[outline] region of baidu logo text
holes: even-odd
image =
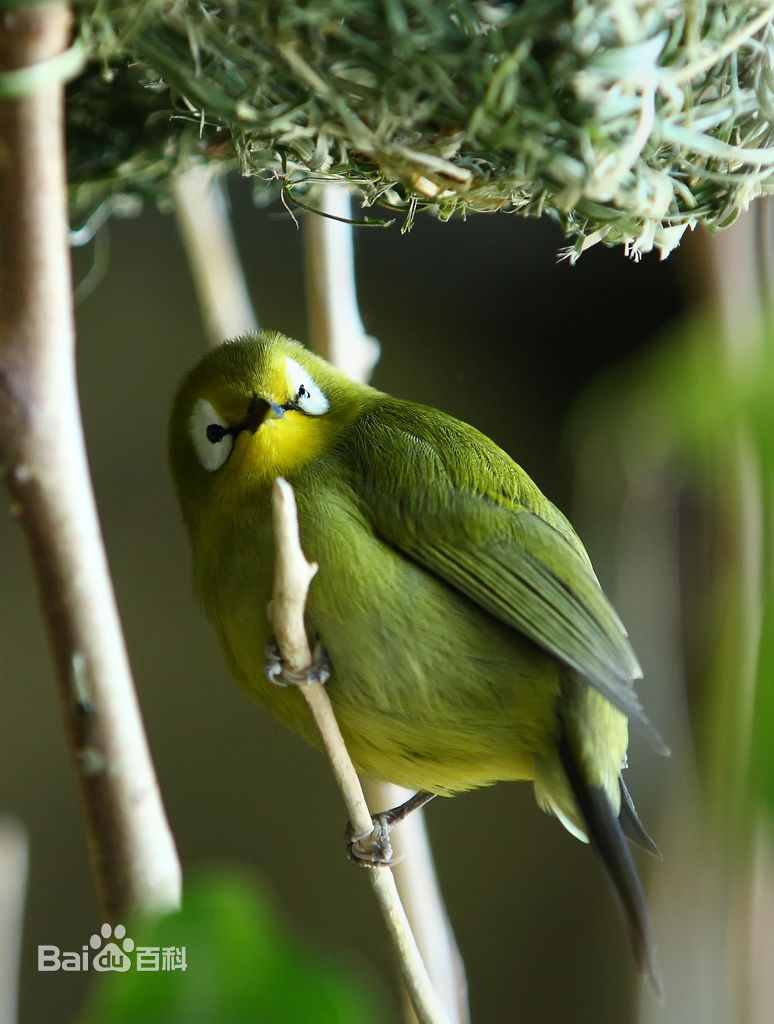
[[[54,945],[38,945],[38,971],[69,971],[126,972],[133,968],[138,971],[164,971],[187,970],[186,947],[164,947],[136,946],[134,940],[126,935],[126,928],[120,923],[114,927],[107,923],[101,926],[100,932],[92,935],[88,946],[84,945],[80,951],[65,951]]]

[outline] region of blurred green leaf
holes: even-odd
[[[765,589],[761,638],[759,651],[750,760],[750,783],[753,796],[764,802],[770,814],[774,816],[774,552],[772,548],[774,540],[772,499],[774,495],[771,477],[768,478],[764,504],[766,515],[764,526],[766,533],[766,546]],[[769,439],[769,444],[774,446],[774,433]]]
[[[78,1024],[249,1024],[360,1024],[384,1019],[379,1010],[379,993],[369,990],[366,982],[327,953],[322,955],[290,932],[255,881],[232,869],[211,874],[187,886],[182,912],[150,922],[128,923],[126,934],[134,940],[133,968],[124,973],[106,973],[96,980]],[[137,970],[134,961],[138,947],[185,948],[186,970]]]
[[[694,508],[701,507],[710,546],[700,573],[705,588],[692,591],[688,617],[701,626],[700,655],[688,673],[700,677],[696,722],[703,779],[717,823],[732,832],[749,820],[748,797],[774,814],[774,571],[772,500],[774,496],[774,322],[752,335],[741,323],[732,341],[723,341],[717,320],[702,312],[672,329],[640,359],[605,377],[587,396],[576,417],[575,432],[581,443],[581,486],[588,501],[610,489],[611,467],[618,467],[619,501],[628,493],[649,493],[642,481],[658,481],[660,486],[686,488],[693,494]]]

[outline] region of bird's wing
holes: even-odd
[[[414,404],[391,401],[358,423],[347,447],[355,462],[353,478],[378,533],[388,542],[567,665],[647,731],[657,748],[663,745],[644,714],[632,684],[642,673],[621,622],[601,589],[581,543],[567,521],[514,462],[490,440],[467,425],[434,412],[428,417]]]

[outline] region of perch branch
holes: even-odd
[[[439,885],[424,814],[422,808],[409,814],[393,831],[390,837],[394,853],[394,875],[399,894],[428,973],[451,1024],[470,1024],[466,971],[446,909]],[[411,792],[400,786],[365,779],[362,784],[370,807],[387,808],[398,806],[411,796]]]
[[[355,380],[367,384],[379,354],[378,342],[366,333],[358,308],[353,243],[350,196],[345,187],[335,184],[317,186],[309,204],[328,216],[306,216],[304,222],[305,277],[310,341],[316,350]],[[454,1024],[469,1024],[469,1014],[465,970],[446,911],[438,882],[423,813],[418,809],[395,829],[393,844],[396,853],[394,874],[399,893],[431,979],[450,1021]],[[366,780],[364,784],[371,806],[383,809],[401,804],[412,794],[406,790],[389,784]]]
[[[365,333],[357,306],[351,229],[346,225],[312,215],[304,221],[306,276],[311,341],[315,349],[358,380],[366,382],[378,357],[378,344]],[[189,172],[175,192],[177,214],[211,343],[255,327],[255,323],[221,199],[207,189],[198,172]],[[420,937],[423,957],[431,966],[436,987],[442,997],[450,1020],[464,1024],[469,1020],[465,990],[464,969],[448,924],[435,875],[421,811],[414,814],[411,822],[401,824],[397,836],[411,862],[397,869],[401,891],[409,892],[409,918]],[[364,834],[371,830],[371,818],[364,802],[356,812],[354,803],[363,797],[347,756],[342,776],[337,771],[337,779],[346,778],[349,797],[345,797],[353,825]],[[337,217],[347,219],[351,213],[347,190],[333,186],[320,190],[312,204]],[[293,658],[284,658],[288,664],[310,665],[311,655],[303,628],[297,636],[282,637],[282,623],[275,630],[281,651],[295,652]],[[325,693],[314,695],[318,687],[307,687],[304,692],[305,698],[318,701],[317,720],[327,720],[332,735],[339,733]],[[219,271],[213,275],[210,265],[214,253],[226,254],[224,258],[216,255]],[[305,558],[297,570],[301,579],[308,575]],[[296,621],[302,623],[306,589]],[[391,879],[374,882],[382,887],[393,884]],[[392,913],[390,920],[401,921],[401,911]],[[297,588],[297,577],[292,576],[290,592]],[[339,748],[335,743],[331,749],[336,760]],[[421,907],[414,895],[422,892]],[[220,239],[213,251],[212,237]]]
[[[273,502],[273,521],[276,549],[274,594],[270,608],[271,622],[285,666],[294,672],[302,672],[312,665],[312,655],[305,632],[304,611],[308,589],[318,567],[307,562],[300,545],[295,501],[292,489],[285,480],[277,480],[274,485]],[[392,872],[388,869],[370,869],[368,875],[385,919],[386,925],[398,957],[403,978],[420,1024],[440,1024],[447,1019],[430,982],[398,896]],[[348,755],[324,686],[318,683],[299,687],[314,721],[346,805],[352,827],[356,834],[368,834],[372,829],[372,820],[354,768]]]
[[[4,156],[0,164],[0,236],[2,243],[0,354],[0,468],[10,495],[11,509],[25,532],[56,666],[59,691],[86,820],[92,869],[105,916],[113,921],[129,908],[170,909],[180,902],[180,866],[159,793],[131,677],[107,565],[89,475],[78,404],[66,210],[61,80],[56,77],[26,94],[0,102],[0,131]],[[71,15],[66,3],[52,2],[0,12],[0,70],[11,71],[44,62],[66,49]]]

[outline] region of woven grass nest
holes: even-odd
[[[528,0],[506,3],[417,0],[134,0],[75,0],[76,35],[86,68],[68,87],[68,144],[73,212],[83,217],[123,196],[164,197],[175,174],[194,161],[253,177],[259,199],[278,193],[303,203],[309,186],[320,181],[346,181],[365,205],[402,211],[404,230],[422,209],[444,219],[475,212],[503,211],[554,217],[572,241],[566,253],[574,258],[591,244],[623,245],[635,257],[656,247],[665,256],[689,226],[724,227],[755,198],[774,188],[774,0]]]

